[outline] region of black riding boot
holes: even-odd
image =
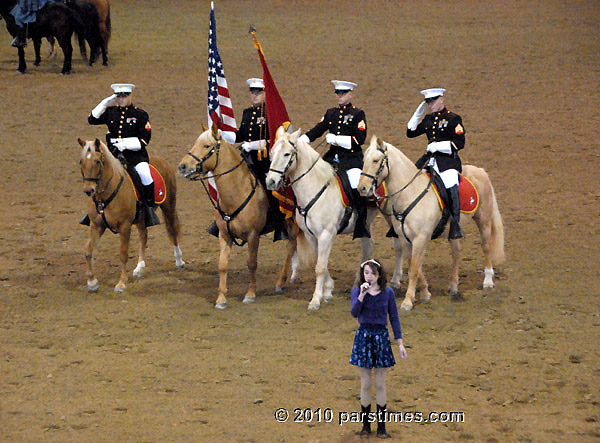
[[[289,240],[289,236],[285,224],[285,215],[277,208],[274,213],[274,229],[273,242],[281,240]]]
[[[90,226],[90,219],[88,214],[86,213],[81,219],[79,222],[79,224],[87,226]]]
[[[371,410],[371,405],[366,406],[366,407],[361,404],[361,417],[363,425],[363,426],[359,434],[362,438],[368,438],[371,433],[371,428],[370,424],[369,417]]]
[[[154,183],[150,183],[149,185],[143,185],[144,203],[144,207],[145,223],[146,227],[156,226],[160,224],[160,220],[152,208],[155,206],[154,201]]]
[[[450,223],[448,238],[449,240],[462,238],[464,237],[464,233],[461,228],[459,223],[460,219],[460,202],[459,195],[458,186],[454,186],[447,189],[450,199],[449,208],[451,216]]]
[[[219,229],[215,221],[213,221],[210,226],[206,229],[206,232],[213,236],[218,238],[219,234]]]
[[[369,238],[371,237],[366,221],[367,215],[367,201],[366,197],[361,196],[355,188],[352,191],[353,196],[353,200],[356,208],[357,214],[357,218],[353,235],[353,239],[366,237]]]
[[[26,31],[25,27],[23,26],[24,27],[19,26],[17,29],[17,33],[16,37],[12,40],[11,46],[19,48],[19,47],[23,47],[27,46]]]
[[[386,422],[386,416],[387,412],[386,405],[381,406],[377,404],[377,420],[378,418],[377,437],[380,438],[391,438],[390,434],[387,433],[385,424]]]

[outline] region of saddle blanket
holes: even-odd
[[[460,208],[461,212],[466,213],[472,213],[477,210],[479,203],[479,198],[478,191],[469,179],[463,175],[459,173],[459,186]],[[434,191],[438,200],[439,205],[442,210],[445,208],[445,204],[440,196],[436,185],[432,183]]]
[[[153,179],[154,183],[154,196],[155,204],[160,205],[165,201],[166,197],[166,188],[164,180],[162,176],[158,170],[154,166],[150,164],[151,175]],[[136,198],[137,202],[141,199],[140,192],[135,185],[129,174],[127,174],[135,190]]]

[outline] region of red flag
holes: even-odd
[[[263,79],[265,86],[265,97],[267,112],[267,118],[269,130],[269,136],[270,142],[269,146],[273,146],[275,142],[275,135],[279,127],[283,126],[286,131],[291,123],[284,103],[273,80],[265,60],[264,53],[261,45],[258,41],[253,30],[251,33],[253,37],[255,46],[258,52],[259,57],[263,70]],[[291,187],[285,187],[273,192],[273,195],[280,201],[280,211],[284,213],[287,218],[293,218],[295,209],[295,197]]]

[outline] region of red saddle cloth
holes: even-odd
[[[469,179],[463,175],[459,173],[459,185],[460,207],[461,212],[466,213],[471,213],[477,210],[479,203],[479,198],[478,191]],[[441,209],[445,209],[445,205],[440,196],[436,185],[432,184]],[[429,174],[427,174],[428,178]]]
[[[154,181],[154,190],[155,198],[154,196],[155,204],[160,205],[165,201],[166,197],[166,188],[164,180],[162,176],[158,170],[154,166],[150,164],[151,175]],[[136,198],[138,201],[141,199],[139,191],[135,186],[129,175],[130,180],[131,180],[135,190]]]

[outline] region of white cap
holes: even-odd
[[[131,93],[135,86],[134,84],[122,84],[116,83],[111,85],[112,90],[113,89],[114,93]]]
[[[335,90],[345,90],[352,91],[357,85],[356,83],[345,81],[335,80],[330,81],[333,83]]]
[[[253,88],[264,89],[265,87],[263,79],[259,78],[251,78],[247,80],[246,81],[246,82],[249,88]]]
[[[423,94],[425,99],[433,98],[441,96],[443,96],[446,89],[440,88],[432,88],[430,89],[423,90],[422,89],[421,94]]]

